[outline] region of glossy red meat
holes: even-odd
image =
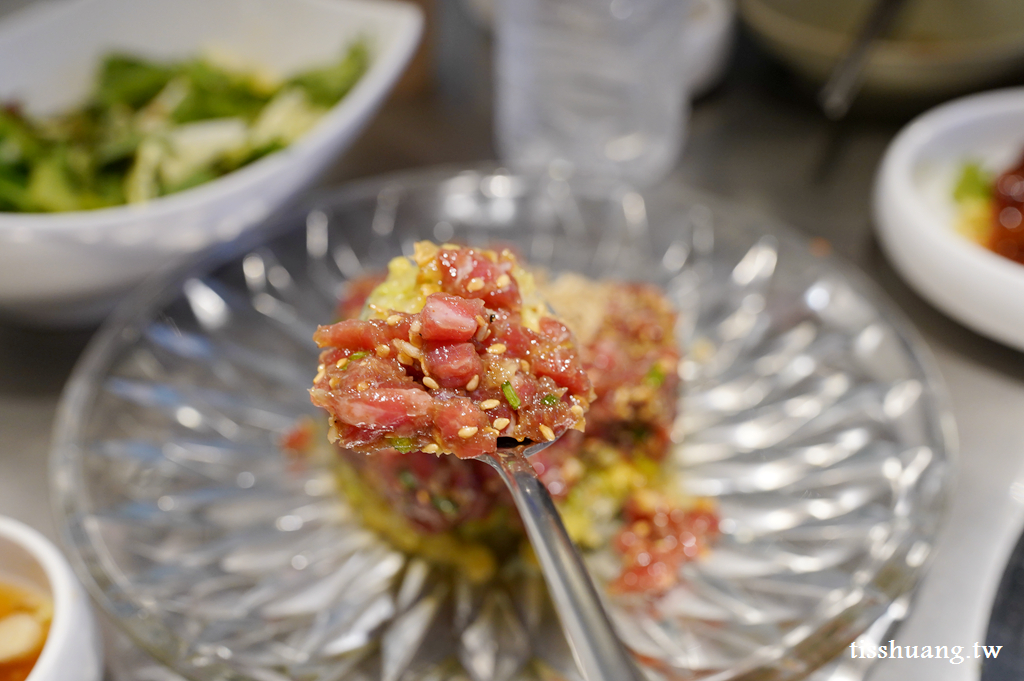
[[[999,254],[1024,265],[1024,157],[1014,167],[1002,174],[996,181],[994,189],[992,231],[989,244],[989,248]]]
[[[625,592],[643,592],[662,591],[677,583],[679,569],[682,564],[697,557],[705,550],[718,534],[717,516],[703,508],[687,510],[675,507],[667,500],[653,493],[640,495],[629,502],[624,510],[626,525],[614,540],[615,548],[622,554],[623,572],[612,585],[613,589]]]
[[[483,300],[464,298],[439,292],[428,297],[420,315],[422,324],[420,334],[424,341],[464,342],[471,340],[476,333],[479,325],[477,318],[482,316],[484,309]]]
[[[476,347],[472,343],[465,342],[461,343],[428,343],[423,347],[425,365],[431,377],[435,379],[443,388],[458,388],[467,385],[474,377],[483,375],[484,371],[483,363],[478,355]]]
[[[446,532],[464,523],[486,519],[497,504],[510,505],[504,485],[490,466],[481,462],[418,452],[401,453],[393,449],[385,449],[371,457],[349,450],[340,450],[345,459],[359,472],[361,480],[384,499],[402,516],[422,531],[430,533]]]
[[[377,319],[350,319],[319,328],[313,338],[324,351],[310,399],[332,415],[331,441],[369,454],[387,446],[409,451],[448,452],[467,458],[495,452],[498,434],[522,440],[548,441],[571,427],[581,427],[591,398],[591,385],[570,331],[554,319],[542,319],[537,331],[523,325],[514,258],[508,253],[499,254],[467,248],[446,248],[420,263],[420,277],[443,290],[427,296],[422,310],[414,315],[390,310]]]

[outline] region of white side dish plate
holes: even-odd
[[[1012,88],[970,96],[940,106],[915,119],[895,138],[885,155],[876,180],[873,210],[876,229],[883,248],[895,267],[914,289],[939,309],[975,331],[1020,350],[1024,350],[1024,267],[960,236],[955,230],[956,208],[952,193],[964,163],[975,162],[992,173],[1000,173],[1015,164],[1024,150],[1024,88]]]

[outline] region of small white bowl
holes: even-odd
[[[357,84],[308,134],[287,148],[204,185],[141,205],[54,214],[0,213],[0,311],[41,323],[82,323],[98,320],[121,294],[146,275],[172,261],[217,242],[229,240],[261,220],[310,183],[353,140],[396,81],[418,42],[423,16],[414,5],[382,0],[66,0],[36,3],[0,25],[0,100],[16,99],[25,103],[30,112],[47,113],[73,106],[88,95],[96,67],[104,54],[114,49],[157,59],[181,59],[215,48],[241,60],[282,74],[338,59],[344,46],[360,36],[369,40],[372,56],[370,67]]]
[[[1024,267],[960,236],[955,230],[956,208],[952,193],[963,164],[972,160],[995,174],[1013,166],[1024,151],[1024,88],[1011,88],[967,97],[939,106],[914,120],[896,136],[885,154],[875,181],[873,208],[875,227],[885,252],[898,271],[924,298],[946,313],[977,332],[1024,351]]]
[[[98,629],[88,598],[64,557],[56,547],[36,531],[23,524],[5,516],[0,516],[0,581],[5,577],[32,585],[51,596],[54,606],[52,622],[45,645],[27,681],[98,681],[102,678],[103,664],[103,651]]]

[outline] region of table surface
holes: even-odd
[[[865,270],[914,321],[930,347],[948,387],[960,435],[960,463],[952,506],[931,568],[919,590],[911,613],[897,635],[899,645],[960,645],[969,651],[974,642],[983,642],[991,604],[1005,562],[1024,523],[1024,363],[1024,355],[983,338],[943,316],[908,288],[881,254],[870,221],[870,188],[880,156],[906,118],[856,115],[838,126],[826,122],[805,89],[742,35],[723,83],[694,104],[686,149],[671,181],[688,183],[754,207],[783,220],[809,236],[827,238],[837,253]],[[389,100],[356,145],[324,176],[323,185],[394,170],[444,163],[463,164],[492,158],[488,39],[453,2],[439,3],[434,89],[424,97]],[[53,538],[55,531],[48,500],[46,465],[53,417],[64,382],[93,330],[52,331],[27,328],[0,320],[0,513],[25,521]],[[924,677],[937,681],[979,678],[976,662],[896,661],[877,664],[870,677],[875,681]],[[0,0],[0,15],[25,1]]]

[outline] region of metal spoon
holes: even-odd
[[[827,117],[833,123],[829,127],[825,144],[812,168],[811,181],[815,185],[822,184],[830,178],[847,140],[844,119],[860,89],[862,73],[868,62],[870,51],[877,39],[886,35],[907,0],[874,0],[867,16],[847,50],[838,61],[825,84],[818,93],[818,101]]]
[[[819,100],[826,115],[833,120],[843,119],[859,89],[861,74],[867,63],[871,48],[876,40],[886,34],[907,0],[875,0],[867,17],[847,51],[834,68],[828,80],[819,93]]]
[[[539,561],[552,598],[578,665],[587,681],[644,681],[645,677],[637,668],[614,631],[582,560],[572,543],[545,485],[539,480],[528,458],[551,445],[553,441],[539,443],[519,442],[511,438],[499,438],[497,454],[475,457],[496,469],[511,493]]]

